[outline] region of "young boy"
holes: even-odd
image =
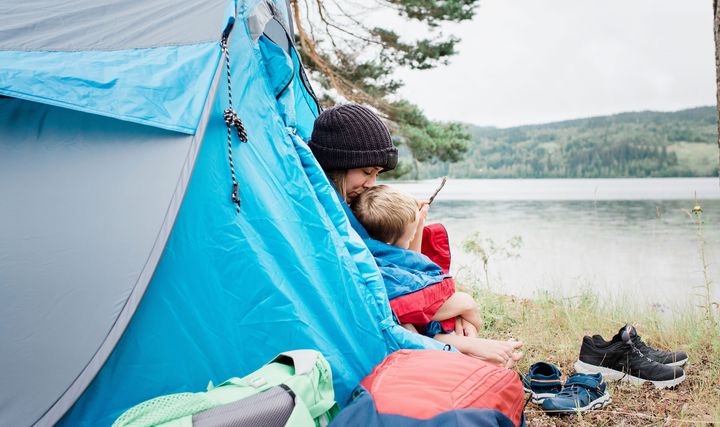
[[[366,190],[352,201],[351,208],[356,217],[373,239],[394,246],[419,252],[422,242],[422,228],[428,208],[427,204],[421,204],[411,196],[385,185],[377,185]],[[464,292],[455,292],[453,281],[445,279],[436,284],[430,285],[435,289],[425,289],[416,292],[424,292],[423,297],[417,299],[425,307],[414,307],[410,310],[400,309],[391,301],[391,305],[403,326],[417,332],[416,325],[424,330],[426,325],[417,324],[418,311],[430,319],[446,324],[450,323],[456,334],[467,336],[476,337],[482,321],[473,299],[470,295]],[[447,322],[450,318],[455,322]]]

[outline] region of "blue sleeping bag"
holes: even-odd
[[[429,286],[439,283],[444,279],[449,276],[443,273],[441,267],[434,263],[426,256],[417,252],[397,247],[372,239],[346,203],[342,203],[351,224],[371,252],[382,274],[389,299],[397,298],[423,289]]]

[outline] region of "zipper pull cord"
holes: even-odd
[[[231,81],[230,58],[228,48],[228,40],[230,32],[234,24],[234,19],[232,19],[224,31],[221,40],[221,46],[225,61],[227,81],[229,106],[223,113],[223,118],[227,127],[228,158],[231,175],[232,187],[231,200],[236,206],[236,213],[240,212],[241,201],[239,191],[239,184],[237,180],[233,161],[232,138],[232,128],[235,127],[237,135],[240,141],[246,143],[248,140],[246,130],[241,120],[233,107]]]

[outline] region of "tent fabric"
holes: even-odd
[[[179,205],[182,195],[178,177],[182,174],[195,143],[194,137],[11,98],[1,98],[0,103],[0,194],[4,195],[0,208],[0,295],[3,306],[0,328],[0,356],[3,384],[0,390],[0,425],[25,425],[12,417],[20,415],[37,418],[63,395],[100,349],[118,319],[135,287],[145,288],[171,229],[174,215],[170,206]]]
[[[0,95],[18,98],[190,134],[195,133],[221,54],[220,44],[216,41],[203,44],[117,51],[52,52],[0,51]],[[217,28],[218,39],[223,28]]]
[[[109,92],[106,86],[80,97],[73,94],[91,80],[67,77],[65,61],[48,66],[63,53],[112,58],[110,52],[46,52],[44,74],[24,74],[25,93],[0,92],[13,98],[0,98],[0,188],[7,203],[0,204],[0,241],[0,299],[6,302],[0,323],[0,377],[13,379],[0,392],[0,425],[108,425],[127,408],[155,396],[204,388],[208,382],[250,373],[276,353],[305,347],[321,351],[332,366],[337,401],[343,404],[359,381],[386,355],[399,348],[442,348],[442,344],[405,330],[394,321],[380,273],[364,242],[350,226],[337,195],[304,142],[319,109],[294,50],[264,49],[250,37],[245,18],[260,2],[243,2],[230,42],[234,105],[247,130],[250,142],[241,143],[233,135],[233,159],[243,201],[239,215],[230,199],[231,182],[227,151],[227,129],[221,114],[228,105],[224,71],[216,42],[213,53],[193,57],[192,64],[208,60],[192,80],[190,69],[166,57],[171,65],[146,97],[137,96],[154,67],[142,61],[107,70],[106,80],[125,85],[123,106],[99,104],[99,111],[84,110],[80,103]],[[156,117],[173,102],[172,93],[181,85],[201,107],[191,107],[198,124],[181,132],[164,130],[184,121],[175,110],[160,122],[134,123],[128,114],[109,116],[114,108],[149,111]],[[0,52],[0,86],[8,88],[5,71],[19,66],[13,52]],[[42,85],[30,84],[36,77],[56,82],[58,97],[45,98]],[[286,75],[290,66],[293,78],[278,96],[272,76]],[[137,50],[161,58],[160,50],[184,46]],[[119,64],[127,60],[126,51],[113,51]],[[273,56],[288,55],[282,62]]]
[[[180,2],[169,0],[146,0],[139,2],[132,0],[73,0],[70,8],[67,3],[49,0],[30,0],[0,3],[0,50],[15,51],[90,51],[122,50],[154,47],[199,44],[217,41],[218,35],[227,21],[228,14],[235,8],[226,0],[188,0]]]
[[[190,134],[195,133],[221,54],[219,39],[230,18],[235,16],[235,2],[226,0],[192,0],[180,3],[167,0],[151,0],[138,3],[130,0],[79,0],[72,3],[40,0],[0,4],[0,95],[24,99]]]
[[[270,9],[265,3],[260,3],[250,13],[264,16],[268,13],[272,14],[272,18],[267,20],[262,36],[258,38],[258,43],[263,55],[266,65],[266,71],[272,83],[275,95],[279,104],[279,110],[285,123],[291,131],[306,141],[310,139],[314,120],[320,112],[319,103],[307,79],[297,51],[293,43],[294,37],[289,31],[279,8]],[[266,9],[261,12],[257,9]]]

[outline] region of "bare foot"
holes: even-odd
[[[522,347],[522,343],[518,341],[502,341],[478,338],[474,338],[472,342],[468,344],[467,351],[462,351],[469,355],[480,359],[509,369],[513,367],[523,356],[522,352],[516,351]]]
[[[451,345],[461,352],[465,354],[496,365],[507,368],[512,368],[523,356],[522,352],[518,351],[522,346],[522,342],[512,340],[506,341],[494,340],[470,337],[454,334],[439,334],[434,337],[437,340]]]

